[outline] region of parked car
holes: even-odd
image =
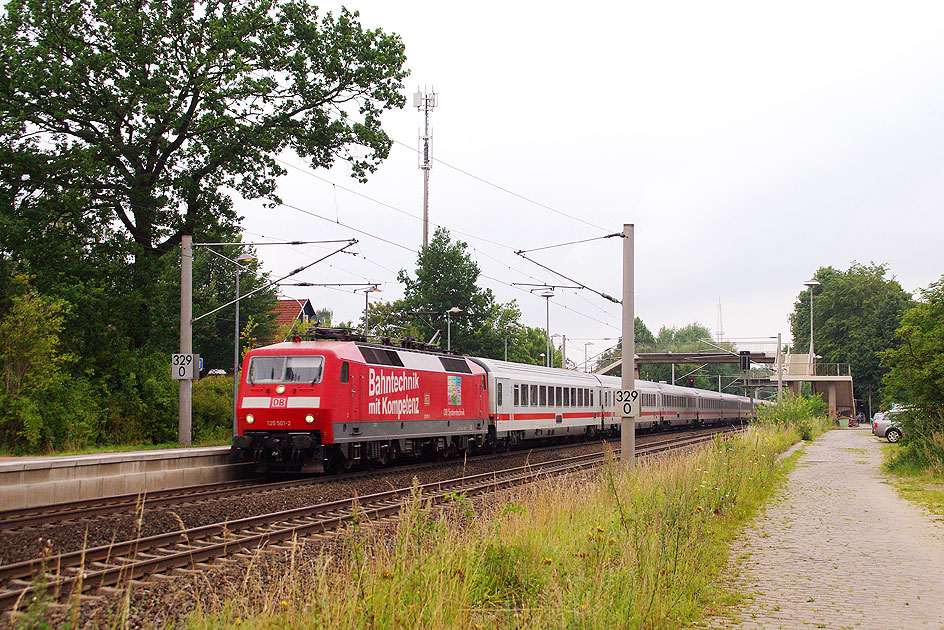
[[[889,442],[894,443],[898,442],[902,436],[902,430],[900,424],[896,421],[896,417],[904,408],[894,408],[887,412],[878,412],[874,414],[872,421],[872,434],[876,436],[886,438]]]

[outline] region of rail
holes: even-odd
[[[457,492],[472,496],[528,483],[538,479],[572,473],[598,466],[604,462],[605,454],[593,453],[469,476],[367,495],[142,538],[45,558],[38,558],[0,567],[0,580],[5,585],[0,592],[0,610],[16,609],[29,595],[38,576],[43,576],[47,591],[66,597],[72,591],[83,592],[95,587],[113,586],[152,574],[184,568],[244,551],[251,551],[267,545],[337,529],[356,518],[382,518],[397,515],[403,503],[419,489],[425,499],[439,505]],[[639,448],[636,455],[643,456],[694,446],[713,440],[718,432]]]

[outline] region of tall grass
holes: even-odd
[[[433,510],[417,491],[405,505],[394,533],[360,523],[345,531],[340,553],[291,556],[291,569],[277,577],[250,575],[211,610],[198,611],[188,618],[189,628],[321,628],[361,630],[365,628],[673,628],[713,612],[733,597],[722,585],[729,538],[778,484],[782,474],[776,456],[795,440],[793,432],[757,426],[737,438],[716,440],[711,446],[692,453],[640,460],[631,471],[612,461],[597,474],[576,478],[546,480],[475,507],[463,495],[451,495],[452,510]]]
[[[808,441],[820,434],[828,427],[829,420],[826,416],[827,406],[819,394],[811,396],[794,395],[790,393],[780,402],[759,407],[757,413],[757,423],[762,426],[768,426],[795,431],[802,440]]]
[[[897,474],[912,476],[926,476],[937,481],[944,479],[944,411],[933,409],[910,408],[896,416],[896,422],[901,423],[903,435],[898,447],[888,459],[887,469]]]

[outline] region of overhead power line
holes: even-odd
[[[570,219],[584,224],[599,230],[606,231],[606,228],[601,227],[585,220],[559,210],[541,202],[534,200],[465,170],[434,157],[433,161],[465,175],[494,188],[532,204],[540,207]],[[417,149],[395,139],[395,143],[417,153]]]
[[[514,252],[518,255],[525,259],[562,278],[579,286],[579,287],[592,292],[614,303],[621,304],[621,301],[607,294],[587,286],[569,277],[526,256],[521,250]]]

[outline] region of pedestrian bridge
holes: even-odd
[[[831,415],[855,415],[855,406],[851,371],[849,363],[817,363],[811,360],[809,354],[782,354],[778,357],[775,353],[751,352],[751,363],[764,365],[745,374],[743,378],[733,384],[751,387],[777,386],[779,382],[787,386],[792,393],[799,394],[803,382],[811,382],[812,392],[821,394],[829,409]],[[635,377],[639,379],[639,365],[644,364],[688,364],[701,365],[739,362],[739,355],[725,352],[651,352],[635,354]],[[596,370],[600,374],[614,373],[621,365],[621,361],[617,360]]]

